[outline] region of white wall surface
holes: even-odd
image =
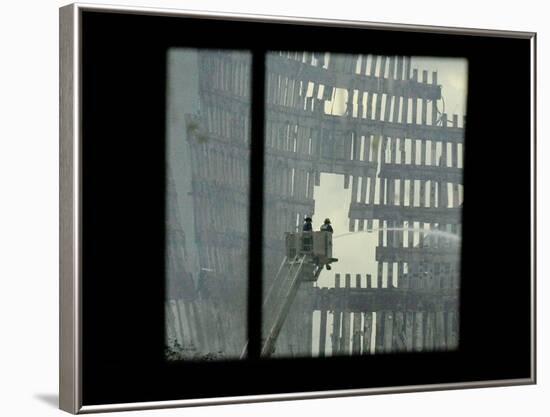
[[[62,415],[57,409],[58,347],[58,19],[58,7],[66,3],[56,0],[3,1],[0,16],[0,363],[0,414],[6,416],[39,416]],[[486,415],[507,416],[546,416],[550,394],[548,303],[549,287],[546,282],[550,267],[547,254],[550,248],[550,191],[546,181],[550,181],[550,146],[547,141],[548,123],[545,115],[549,96],[547,77],[549,54],[547,43],[550,30],[545,2],[532,0],[514,1],[493,1],[465,0],[450,2],[430,0],[356,1],[351,0],[321,1],[278,0],[260,3],[249,0],[127,1],[115,0],[120,4],[278,15],[517,30],[538,32],[538,163],[538,255],[538,385],[533,386],[422,393],[225,406],[125,413],[138,416],[262,416],[315,415],[319,417],[345,415],[449,417]]]

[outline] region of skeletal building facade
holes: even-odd
[[[459,279],[464,118],[453,115],[449,118],[438,106],[442,92],[436,73],[414,69],[410,57],[394,56],[318,54],[305,52],[270,52],[266,57],[265,138],[265,155],[263,280],[264,298],[285,255],[284,232],[297,230],[305,216],[315,214],[314,186],[321,186],[321,173],[342,174],[345,188],[352,194],[348,214],[350,232],[373,230],[378,234],[376,253],[377,271],[336,274],[333,285],[323,288],[303,282],[274,349],[276,356],[318,356],[456,348],[458,344],[458,299]],[[246,341],[246,323],[248,279],[248,223],[251,101],[250,97],[251,57],[243,51],[199,51],[171,53],[169,112],[169,165],[167,217],[167,345],[177,344],[181,358],[239,358]],[[340,113],[329,111],[337,100],[345,103]],[[189,71],[197,73],[194,82],[188,80]],[[179,96],[194,97],[187,105]]]

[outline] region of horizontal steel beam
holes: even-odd
[[[400,222],[405,221],[413,221],[427,223],[458,224],[462,223],[462,208],[415,207],[391,205],[386,204],[382,205],[379,204],[371,205],[363,203],[350,203],[349,218],[363,220],[371,219],[388,220]]]
[[[390,95],[414,98],[423,98],[431,100],[437,100],[441,98],[441,86],[433,84],[422,83],[411,79],[407,80],[394,79],[362,74],[358,74],[353,72],[348,73],[335,70],[331,65],[327,68],[304,63],[297,60],[269,53],[266,66],[268,73],[275,73],[290,77],[297,80],[309,81],[329,87],[348,89],[356,89],[360,91],[383,93]]]
[[[368,312],[388,310],[393,311],[458,311],[458,289],[450,289],[429,290],[421,289],[379,288],[314,288],[313,295],[313,310],[345,311],[354,312]]]
[[[386,247],[380,246],[376,247],[376,261],[383,262],[398,262],[419,263],[423,262],[438,263],[457,263],[460,259],[460,246],[456,246],[449,247],[412,247],[408,248],[398,247]]]
[[[266,120],[270,122],[289,123],[316,130],[325,129],[333,132],[336,137],[353,131],[357,135],[376,135],[386,137],[436,141],[455,143],[462,143],[464,139],[464,129],[457,127],[445,127],[437,125],[428,125],[392,122],[363,118],[328,114],[321,112],[316,113],[308,110],[298,109],[281,105],[269,104],[266,109]]]
[[[454,167],[427,165],[402,164],[385,163],[380,165],[380,171],[379,175],[381,178],[396,179],[425,180],[432,180],[440,182],[445,182],[457,184],[463,184],[463,169]]]

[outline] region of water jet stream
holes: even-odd
[[[446,231],[434,229],[428,231],[428,230],[421,228],[412,228],[404,227],[400,228],[394,227],[390,227],[388,228],[375,228],[367,230],[355,232],[350,232],[334,236],[333,235],[333,239],[338,239],[338,238],[352,235],[356,235],[362,233],[370,233],[378,231],[403,231],[423,233],[426,237],[431,235],[446,238],[458,242],[462,239],[459,235]]]

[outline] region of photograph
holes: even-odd
[[[315,357],[456,349],[460,342],[459,323],[460,256],[463,197],[463,162],[467,91],[468,61],[463,58],[339,54],[327,52],[268,51],[265,56],[264,203],[263,278],[262,315],[261,357]],[[251,55],[248,51],[173,48],[168,51],[167,79],[166,330],[166,357],[170,360],[221,360],[247,358],[247,330],[248,264],[251,89]]]

